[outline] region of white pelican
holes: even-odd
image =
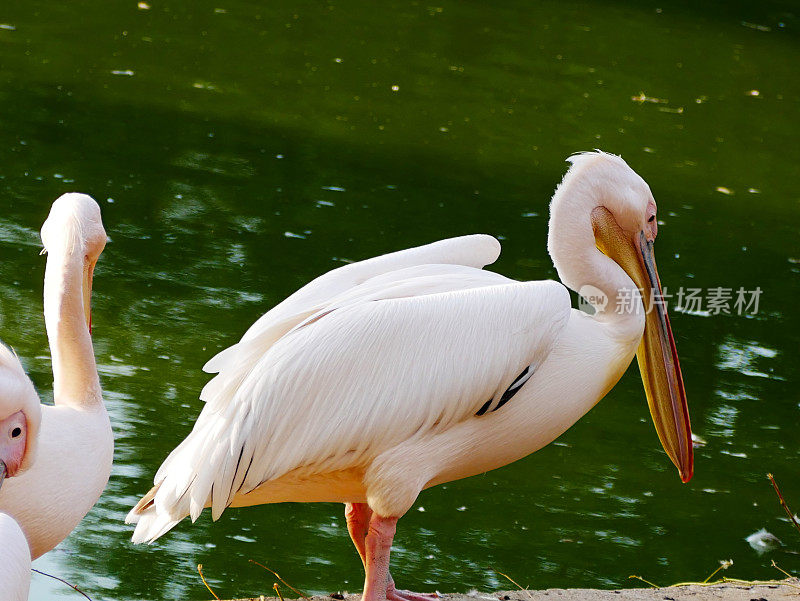
[[[16,478],[34,463],[37,437],[41,421],[41,406],[32,384],[26,375],[16,355],[0,343],[0,488],[5,478]],[[5,601],[24,601],[29,597],[31,553],[27,541],[18,524],[10,515],[0,512],[0,590]]]
[[[340,267],[312,281],[256,321],[238,343],[209,360],[204,370],[217,373],[200,394],[206,404],[190,434],[166,459],[154,478],[155,485],[129,514],[128,521],[137,522],[133,542],[154,541],[188,515],[195,519],[208,506],[216,520],[226,507],[289,501],[345,502],[349,532],[365,566],[364,601],[411,600],[430,598],[396,589],[389,573],[389,554],[397,522],[424,488],[498,468],[536,451],[562,434],[614,386],[637,352],[651,413],[662,444],[685,482],[693,472],[690,424],[678,361],[667,315],[661,303],[645,316],[644,308],[660,289],[652,248],[657,231],[656,206],[648,185],[619,157],[598,152],[572,156],[572,165],[552,199],[548,248],[563,282],[575,291],[592,284],[597,312],[594,316],[572,309],[567,287],[554,281],[518,282],[481,269],[499,256],[499,242],[486,234],[450,239]],[[624,290],[635,299],[634,311],[616,312],[613,300]],[[605,308],[598,295],[611,299]]]
[[[53,548],[70,533],[97,501],[109,478],[113,454],[113,437],[108,416],[102,399],[90,334],[91,321],[90,308],[91,284],[94,267],[106,241],[99,208],[94,200],[83,194],[65,194],[55,201],[41,232],[43,245],[48,254],[44,285],[44,312],[52,359],[55,406],[43,406],[36,461],[25,473],[7,480],[0,489],[0,511],[7,513],[17,521],[26,535],[34,559]]]

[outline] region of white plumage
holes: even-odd
[[[628,366],[641,339],[646,320],[640,312],[624,315],[601,310],[593,317],[572,309],[567,289],[556,281],[518,282],[481,269],[499,256],[499,242],[485,234],[450,239],[340,267],[314,280],[258,319],[237,343],[208,361],[204,370],[217,374],[200,393],[206,404],[189,436],[168,456],[154,478],[155,486],[127,516],[136,525],[133,542],[153,541],[188,515],[194,520],[209,505],[216,520],[227,507],[286,501],[336,501],[348,503],[348,526],[367,570],[364,598],[420,601],[418,595],[397,591],[388,574],[388,552],[396,518],[407,512],[423,488],[499,467],[539,449],[567,429],[613,386]],[[549,244],[564,281],[599,284],[604,292],[636,287],[625,270],[595,247],[594,209],[601,204],[623,221],[621,227],[656,237],[646,212],[656,210],[648,187],[620,158],[596,152],[578,157],[554,198]],[[615,206],[604,198],[619,188],[624,199]],[[364,526],[374,512],[369,536]]]
[[[31,564],[31,553],[26,539],[21,529],[15,520],[7,514],[0,512],[0,589],[3,601],[27,601],[30,586]]]
[[[106,242],[98,205],[92,198],[81,194],[65,194],[54,202],[49,216],[42,228],[42,239],[48,255],[44,288],[44,311],[53,364],[54,406],[42,406],[36,461],[27,471],[7,480],[0,489],[0,510],[13,517],[25,533],[34,559],[53,548],[70,533],[97,501],[109,478],[113,456],[113,438],[108,415],[103,403],[91,342],[89,306],[93,268]]]
[[[229,504],[250,505],[247,495],[267,481],[275,481],[302,467],[302,482],[287,488],[288,500],[303,487],[310,500],[345,501],[338,490],[303,485],[316,474],[326,474],[370,465],[381,453],[413,437],[421,440],[473,416],[489,398],[500,396],[526,366],[541,363],[567,320],[570,300],[564,287],[554,282],[520,283],[478,268],[495,259],[500,245],[490,236],[479,235],[453,239],[343,267],[322,276],[263,316],[238,343],[210,360],[204,369],[218,372],[200,394],[207,403],[191,434],[165,461],[154,480],[162,483],[154,500],[157,507],[164,501],[168,518],[155,529],[159,533],[187,515],[196,518],[210,498],[215,519]],[[362,485],[356,497],[366,500],[366,491]],[[444,264],[451,259],[474,265]]]

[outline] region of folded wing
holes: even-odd
[[[189,436],[171,453],[155,477],[156,487],[128,518],[139,523],[133,540],[154,540],[188,514],[194,519],[210,504],[215,520],[238,494],[245,494],[301,466],[308,475],[368,464],[377,455],[411,437],[442,430],[465,419],[474,419],[486,402],[517,386],[522,372],[543,362],[567,320],[570,305],[567,290],[556,282],[519,283],[491,272],[456,264],[425,264],[382,270],[352,286],[341,285],[321,303],[310,294],[296,304],[306,308],[287,318],[287,312],[274,311],[272,324],[263,319],[261,330],[229,349],[218,374],[203,390],[202,397],[207,403]]]

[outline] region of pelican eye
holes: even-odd
[[[22,429],[20,427],[17,427],[13,428],[10,434],[11,434],[11,438],[15,438],[19,437],[22,433]]]
[[[653,222],[655,219],[655,214],[654,214],[649,217],[648,222]]]

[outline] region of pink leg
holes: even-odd
[[[391,547],[394,535],[396,531],[397,518],[384,518],[374,513],[370,520],[369,529],[365,541],[365,583],[361,601],[386,601],[389,575],[389,560]]]
[[[368,533],[370,520],[373,514],[372,510],[366,503],[345,503],[345,514],[348,530],[352,541],[358,552],[365,570],[366,568],[366,537]],[[389,590],[395,590],[394,581],[389,573],[387,588],[387,595]]]
[[[367,533],[364,541],[364,550],[363,555],[354,537],[354,542],[364,562],[366,575],[362,601],[430,601],[439,597],[435,594],[425,595],[397,589],[389,572],[389,561],[391,548],[398,518],[385,518],[371,512],[371,516]],[[351,521],[348,519],[348,527],[352,538],[354,531],[358,536],[362,530],[350,527]],[[357,509],[358,515],[362,516],[366,514]],[[348,506],[348,518],[352,512]],[[353,519],[353,526],[358,519]]]
[[[365,540],[369,527],[369,522],[373,512],[366,503],[345,503],[345,515],[348,529],[351,539],[359,554],[363,565],[366,567],[366,561]]]

